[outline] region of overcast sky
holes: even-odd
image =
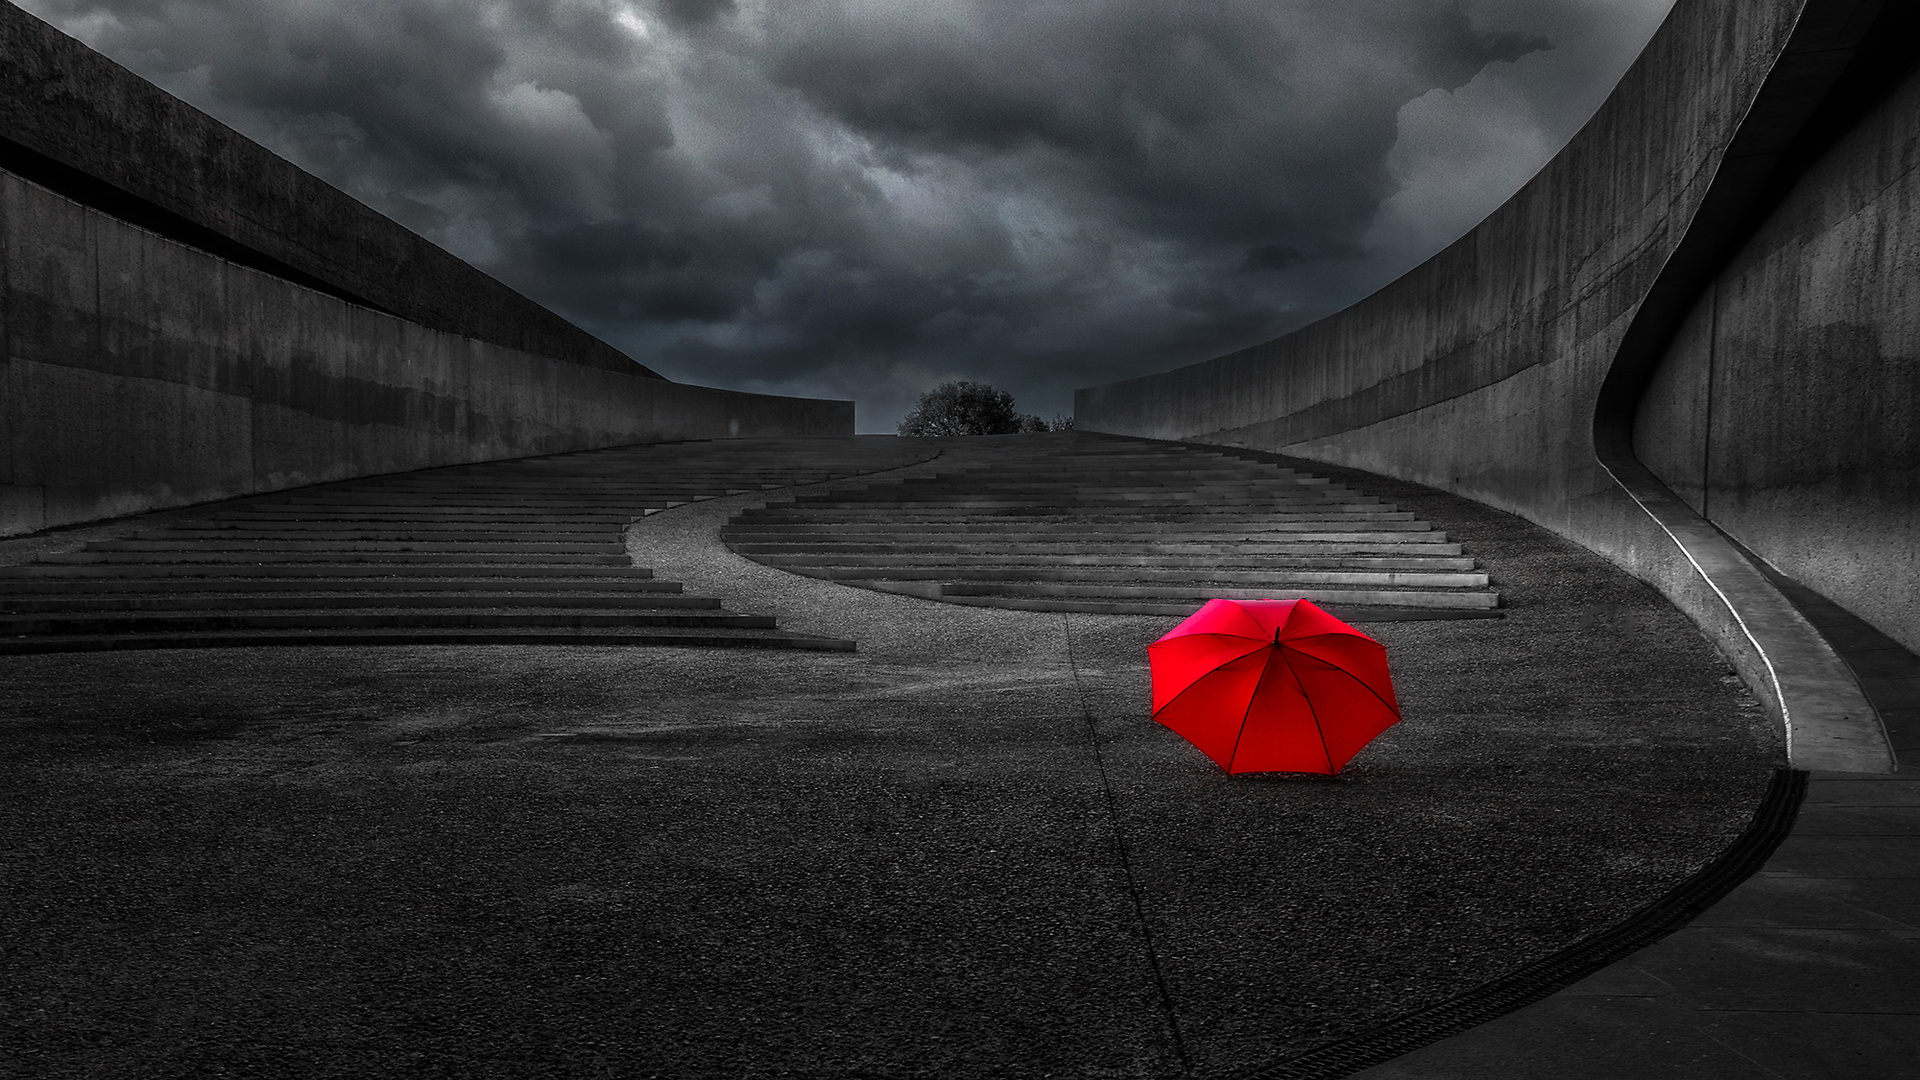
[[[1465,232],[1543,165],[1591,114],[1664,17],[1669,0],[266,0],[18,0],[27,9],[512,285],[673,379],[727,388],[856,399],[861,431],[889,432],[920,392],[950,377],[983,380],[1013,392],[1023,412],[1070,414],[1072,389],[1196,361],[1276,335],[1367,295]]]

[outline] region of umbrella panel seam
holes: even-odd
[[[1258,699],[1260,686],[1265,680],[1273,658],[1270,652],[1262,663],[1259,677],[1255,680],[1253,689],[1248,693],[1248,700],[1238,729],[1236,733],[1234,747],[1230,753],[1225,768],[1229,776],[1233,775],[1233,765],[1237,759],[1238,750],[1250,720],[1253,704]]]
[[[1297,672],[1293,670],[1291,663],[1285,663],[1284,667],[1299,689],[1322,745],[1323,755],[1328,765],[1329,775],[1337,775],[1339,768],[1332,763],[1330,750],[1324,728],[1321,724],[1311,698]]]
[[[1330,670],[1346,676],[1357,683],[1397,717],[1401,715],[1396,703],[1387,701],[1365,680],[1351,671],[1309,653],[1300,654],[1325,666]]]
[[[1230,665],[1244,659],[1270,644],[1263,640],[1245,652],[1230,658],[1198,676],[1179,691],[1164,704],[1152,710],[1152,716],[1157,717],[1159,713],[1170,708],[1203,680]],[[1239,635],[1187,635],[1191,637],[1212,636],[1235,637]],[[1151,651],[1149,657],[1151,667]]]

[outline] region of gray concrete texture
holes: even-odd
[[[0,535],[353,477],[526,455],[687,438],[852,434],[854,404],[717,390],[650,378],[633,366],[620,370],[532,354],[441,331],[349,303],[166,239],[0,170],[0,345],[5,345],[0,400]]]
[[[1078,392],[1075,417],[1082,429],[1250,446],[1416,480],[1519,514],[1604,555],[1655,585],[1700,624],[1760,693],[1771,695],[1772,676],[1759,650],[1683,551],[1611,478],[1595,453],[1596,406],[1628,331],[1721,177],[1750,181],[1724,153],[1740,134],[1768,144],[1789,139],[1880,14],[1882,5],[1831,0],[1682,0],[1595,117],[1536,177],[1478,227],[1431,260],[1357,305],[1295,333],[1200,365]],[[1744,323],[1720,327],[1728,342],[1769,340],[1723,376],[1744,386],[1723,421],[1748,425],[1766,463],[1741,475],[1743,507],[1724,523],[1787,571],[1828,581],[1891,635],[1914,616],[1893,610],[1920,589],[1914,557],[1911,323],[1916,221],[1910,174],[1912,107],[1890,103],[1891,114],[1846,136],[1830,167],[1809,171],[1772,230],[1823,257],[1802,268],[1799,246],[1770,264],[1756,253],[1742,275]],[[1808,355],[1807,371],[1872,338],[1813,396],[1792,373],[1757,374],[1810,339],[1830,341]],[[1850,156],[1871,159],[1894,185],[1883,197],[1843,165]],[[1821,282],[1870,281],[1842,306],[1823,305],[1844,289],[1789,288],[1804,273]],[[1774,525],[1771,518],[1808,491],[1822,495]],[[1854,412],[1857,396],[1872,396],[1876,408]],[[1820,246],[1851,256],[1828,263]],[[1812,208],[1862,212],[1818,217]]]
[[[1478,1080],[1485,1077],[1553,1078],[1557,1080],[1681,1077],[1693,1080],[1914,1080],[1920,1073],[1920,936],[1920,775],[1908,770],[1897,775],[1815,774],[1792,833],[1759,872],[1681,931],[1539,1003],[1355,1075],[1364,1080]]]
[[[109,201],[125,214],[184,223],[320,282],[330,291],[424,326],[512,350],[627,374],[656,375],[603,342],[401,226],[9,3],[0,3],[0,148],[9,144],[53,164],[45,179],[55,183],[71,169],[87,196]]]
[[[1920,77],[1909,77],[1817,161],[1716,279],[1688,317],[1640,403],[1634,443],[1638,455],[1697,511],[1794,578],[1856,613],[1913,651],[1920,646],[1920,467]]]
[[[1232,1075],[1474,987],[1624,917],[1700,867],[1743,828],[1782,753],[1770,724],[1687,621],[1645,585],[1515,517],[1409,486],[1386,493],[1467,541],[1495,574],[1509,609],[1501,621],[1378,624],[1406,716],[1337,777],[1227,776],[1149,717],[1144,647],[1175,620],[965,608],[799,578],[728,553],[718,527],[763,494],[714,499],[653,514],[631,527],[628,550],[659,574],[806,632],[859,639],[859,654],[772,656],[685,650],[443,648],[243,650],[22,657],[0,669],[0,826],[13,868],[1,878],[0,1071],[23,1075],[1084,1076]]]

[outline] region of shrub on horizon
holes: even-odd
[[[933,437],[1043,432],[1054,429],[1040,416],[1016,412],[1012,394],[984,383],[958,380],[943,383],[922,395],[897,428],[899,436]]]

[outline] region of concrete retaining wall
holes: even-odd
[[[496,280],[16,7],[0,0],[0,166],[82,202],[229,259],[440,330],[527,352],[620,371],[643,366]]]
[[[1616,398],[1626,397],[1628,415],[1702,284],[1752,230],[1749,220],[1810,117],[1881,38],[1899,6],[1849,0],[1682,0],[1594,118],[1546,168],[1476,229],[1423,265],[1355,306],[1287,336],[1195,366],[1077,392],[1076,421],[1080,429],[1255,447],[1367,469],[1449,490],[1524,516],[1605,555],[1659,588],[1693,617],[1765,697],[1781,709],[1775,677],[1743,621],[1685,551],[1603,464]],[[1861,433],[1856,449],[1819,459],[1832,495],[1825,536],[1843,541],[1852,520],[1914,548],[1911,517],[1867,525],[1868,513],[1834,472],[1879,453],[1912,462],[1910,419]],[[1756,316],[1779,302],[1768,294],[1793,277],[1786,254],[1779,270],[1740,274]],[[1804,407],[1785,381],[1750,387],[1749,407],[1764,416]],[[1846,394],[1824,398],[1806,429],[1860,423]],[[1906,578],[1876,577],[1874,587],[1914,596],[1910,559]],[[1874,320],[1903,302],[1896,290],[1861,311]],[[1887,505],[1912,488],[1911,464],[1898,482],[1888,479]],[[1896,194],[1876,212],[1910,215],[1907,197]],[[1780,499],[1751,499],[1749,516],[1775,513]],[[1906,346],[1888,344],[1878,355],[1895,356]],[[1781,339],[1769,356],[1798,347]],[[1879,226],[1861,220],[1856,238]],[[1790,543],[1770,545],[1786,558]]]
[[[128,224],[7,172],[0,172],[0,344],[5,346],[0,378],[0,535],[325,481],[432,466],[650,441],[754,435],[843,435],[853,431],[853,403],[746,394],[670,383],[627,363],[618,368],[575,363],[432,329],[249,269]]]
[[[1920,652],[1920,367],[1920,75],[1909,74],[1807,170],[1691,309],[1638,406],[1633,440],[1638,456],[1695,510],[1783,571],[1855,613],[1909,648]]]

